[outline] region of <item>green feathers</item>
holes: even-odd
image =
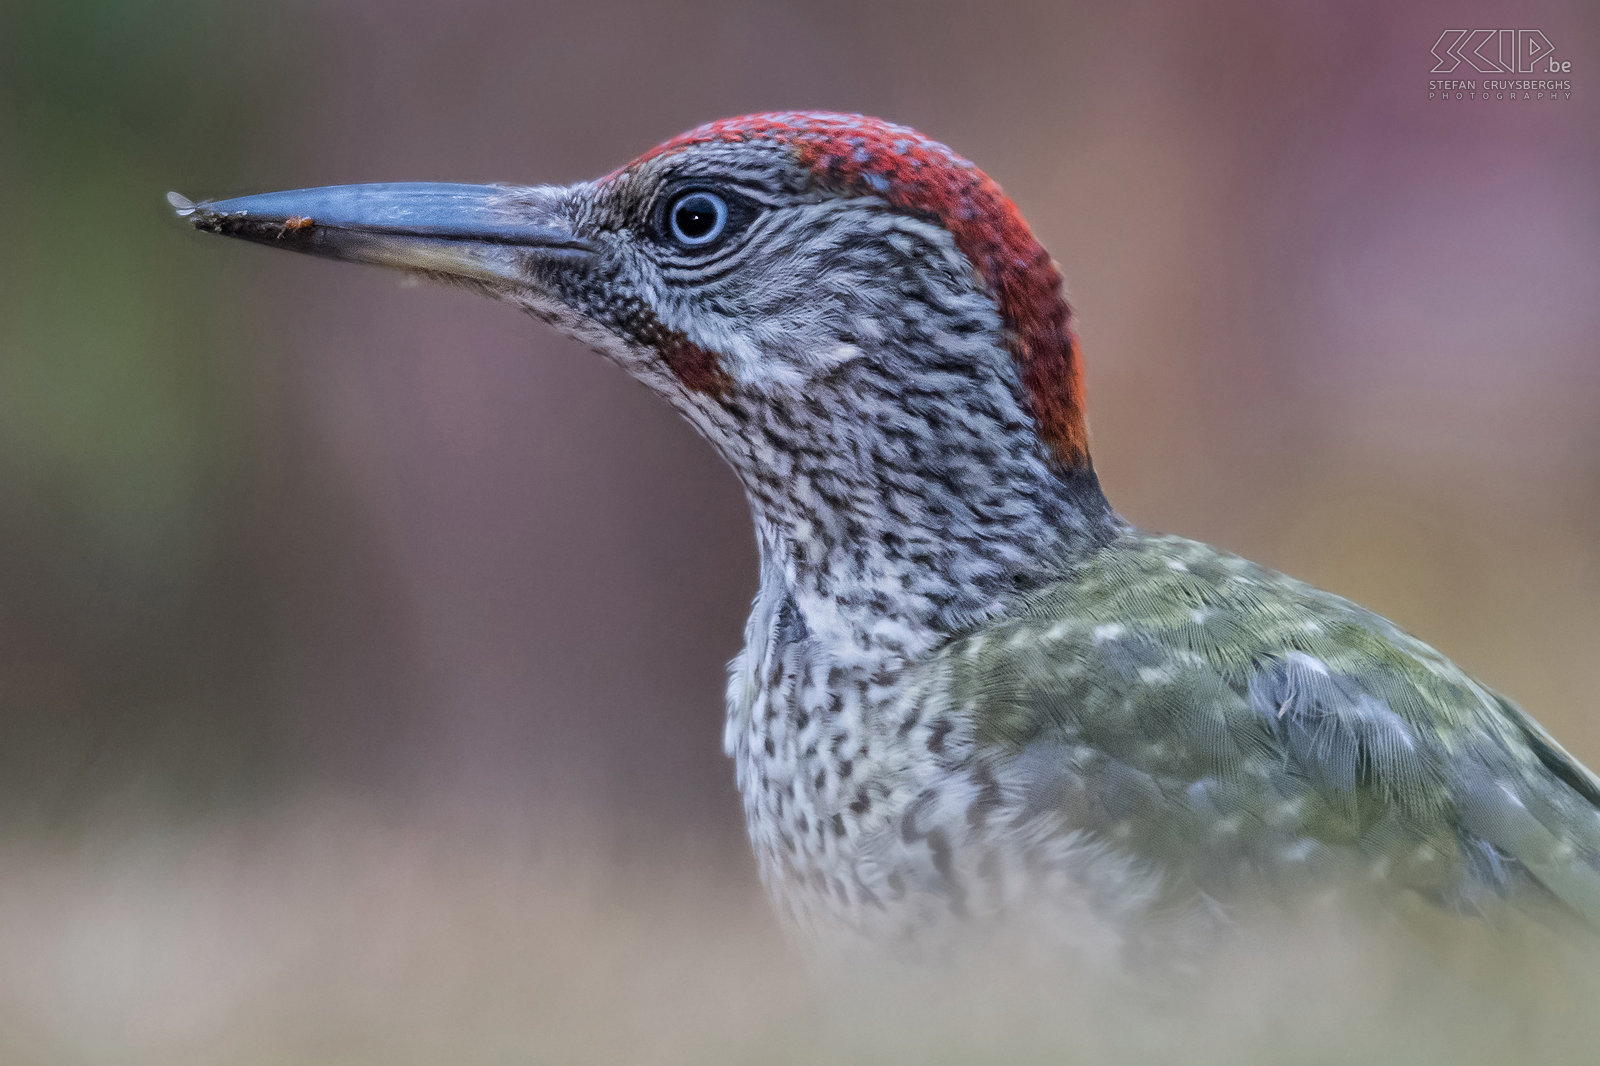
[[[1600,927],[1600,784],[1515,707],[1382,618],[1326,593],[1196,542],[1129,531],[1030,597],[1006,617],[952,642],[933,665],[971,721],[978,748],[1030,793],[1032,806],[1059,810],[1064,823],[1129,849],[1163,871],[1171,888],[1225,899],[1251,893],[1282,897],[1346,882],[1388,895],[1407,890],[1453,910],[1480,911],[1503,899],[1540,907],[1555,898]]]

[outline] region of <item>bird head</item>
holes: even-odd
[[[316,188],[195,204],[174,195],[173,205],[200,229],[335,258],[378,264],[468,286],[519,306],[605,354],[672,403],[714,443],[740,475],[758,515],[777,527],[832,530],[832,542],[858,539],[885,514],[899,539],[994,536],[981,526],[1009,521],[1029,498],[1060,497],[1057,487],[1076,484],[1098,498],[1088,454],[1079,355],[1059,272],[995,181],[948,148],[910,129],[863,116],[814,112],[762,114],[715,122],[676,137],[599,179],[566,186],[387,184]]]

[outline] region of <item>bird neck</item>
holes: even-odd
[[[886,373],[882,362],[862,360],[841,368],[807,389],[803,401],[731,407],[739,425],[736,448],[723,448],[745,485],[763,554],[764,596],[785,593],[795,606],[808,636],[824,636],[871,662],[914,659],[954,634],[1001,613],[1013,598],[1058,576],[1066,565],[1109,540],[1119,525],[1089,464],[1064,470],[1027,415],[1016,382],[967,363],[957,380],[941,375],[942,394],[907,395],[905,377]]]

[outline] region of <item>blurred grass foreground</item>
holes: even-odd
[[[998,964],[927,974],[810,971],[778,940],[761,904],[712,862],[682,853],[610,864],[575,846],[534,848],[513,834],[494,835],[481,821],[402,825],[358,804],[327,799],[270,820],[162,836],[114,831],[87,847],[7,847],[0,857],[0,1060],[8,1064],[115,1063],[119,1066],[227,1064],[780,1063],[1444,1063],[1589,1062],[1600,1043],[1596,969],[1547,943],[1522,951],[1480,928],[1434,952],[1383,930],[1316,921],[1223,948],[1196,972],[1144,987],[1097,972],[1042,973]]]

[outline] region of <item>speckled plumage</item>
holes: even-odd
[[[753,842],[772,893],[801,925],[825,932],[863,924],[871,937],[909,938],[941,917],[985,922],[1063,905],[1083,907],[1068,935],[1115,943],[1188,912],[1204,923],[1244,903],[1287,907],[1335,889],[1386,903],[1404,894],[1458,913],[1490,914],[1506,903],[1549,915],[1560,908],[1600,921],[1600,784],[1514,706],[1390,623],[1350,603],[1200,543],[1127,529],[1040,588],[1015,598],[997,617],[942,644],[928,657],[878,677],[818,676],[827,659],[777,611],[753,619],[747,652],[765,674],[736,665],[727,744],[736,759]]]
[[[1077,344],[1058,274],[1000,188],[963,158],[913,131],[856,115],[762,114],[691,130],[598,181],[560,188],[401,187],[405,194],[317,189],[192,207],[195,224],[291,248],[407,268],[488,291],[585,340],[674,405],[723,454],[745,488],[762,552],[759,588],[744,648],[730,669],[725,730],[760,871],[781,912],[811,940],[917,954],[1010,924],[1043,943],[1110,958],[1151,943],[1151,932],[1218,926],[1260,908],[1346,891],[1486,916],[1503,907],[1600,920],[1600,782],[1508,701],[1482,687],[1425,645],[1363,609],[1220,551],[1128,527],[1108,506],[1090,464]],[[662,212],[697,190],[722,196],[728,222],[703,248],[671,237]],[[420,226],[411,207],[429,188],[443,191],[448,225]]]

